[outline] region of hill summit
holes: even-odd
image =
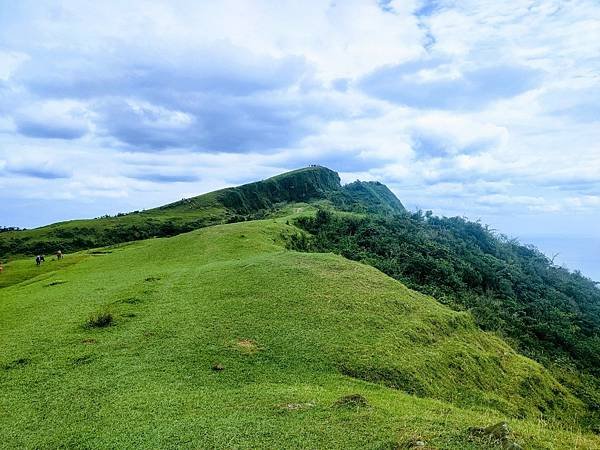
[[[358,181],[342,186],[338,173],[323,166],[315,165],[308,167],[288,172],[260,181],[242,185],[238,187],[226,188],[206,194],[177,202],[158,208],[163,211],[186,209],[191,209],[213,205],[220,205],[237,214],[251,214],[263,210],[268,210],[282,203],[309,202],[317,200],[329,200],[338,206],[372,208],[377,208],[380,212],[399,213],[405,210],[404,206],[386,186],[378,182],[364,182]]]

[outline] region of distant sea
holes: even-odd
[[[555,264],[563,266],[571,270],[578,270],[584,275],[596,281],[600,281],[600,238],[592,237],[588,238],[582,237],[571,237],[547,235],[541,236],[530,235],[532,236],[521,236],[519,239],[522,244],[533,244],[541,251],[551,258],[553,255],[558,254],[555,259]]]

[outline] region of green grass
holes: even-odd
[[[14,284],[21,283],[30,279],[34,279],[43,280],[51,276],[55,272],[70,266],[82,260],[86,256],[82,254],[76,254],[67,259],[58,260],[54,257],[46,257],[46,261],[39,266],[36,265],[34,258],[12,260],[4,266],[5,270],[0,275],[0,289]]]
[[[331,254],[304,254],[285,250],[282,235],[297,232],[283,218],[211,227],[167,239],[152,239],[106,250],[112,253],[72,253],[61,261],[49,261],[38,270],[30,260],[10,262],[0,279],[6,280],[0,291],[0,441],[5,448],[358,448],[393,449],[420,437],[432,448],[496,448],[471,436],[467,428],[508,420],[519,442],[530,448],[600,448],[600,438],[581,433],[575,424],[581,405],[539,365],[514,353],[504,342],[477,329],[468,315],[452,311],[371,268]],[[368,406],[343,408],[335,404],[341,397],[355,394],[365,396]],[[90,315],[109,310],[113,319],[110,327],[88,327]],[[562,414],[561,422],[540,419]]]

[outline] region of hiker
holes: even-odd
[[[61,250],[58,250],[56,254],[58,260],[59,260],[63,258],[63,255]]]
[[[38,266],[40,266],[41,262],[41,255],[37,255],[35,259],[37,267]]]

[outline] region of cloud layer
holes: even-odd
[[[306,164],[320,163],[342,172],[344,180],[377,179],[390,185],[405,204],[447,214],[460,214],[492,220],[510,215],[561,214],[597,215],[600,204],[600,5],[593,0],[518,0],[513,2],[424,0],[319,2],[255,1],[196,2],[187,0],[147,2],[37,1],[0,2],[0,132],[0,225],[37,225],[57,219],[44,208],[34,218],[23,208],[61,201],[64,218],[148,207],[206,191],[267,176]]]

